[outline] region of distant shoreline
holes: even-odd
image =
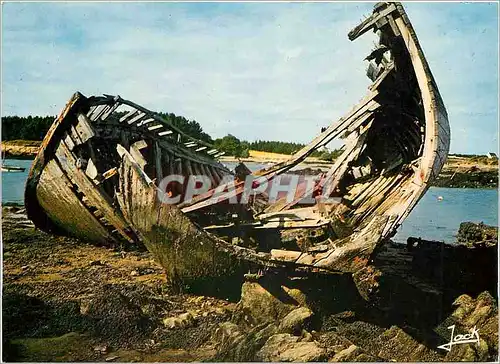
[[[498,160],[491,160],[486,157],[464,157],[450,156],[437,179],[431,185],[436,187],[457,188],[488,188],[486,189],[498,188]],[[41,143],[40,141],[31,141],[18,140],[2,142],[2,153],[5,158],[23,160],[34,159]],[[244,158],[238,158],[230,156],[224,156],[220,158],[220,162],[239,163],[237,162],[250,163],[255,163],[265,165],[270,165],[287,160],[290,156],[273,153],[263,153],[260,154],[269,157],[265,158],[248,157]],[[334,163],[330,161],[326,161],[313,157],[307,157],[303,163],[312,170],[326,170]]]
[[[41,144],[41,141],[21,140],[15,140],[13,141],[2,141],[1,146],[2,155],[4,158],[25,160],[28,159],[34,159],[38,152],[39,148]]]

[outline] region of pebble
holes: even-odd
[[[108,362],[113,361],[119,358],[118,356],[111,356],[104,359],[106,360],[104,361]]]
[[[101,346],[97,346],[94,348],[94,352],[95,351],[99,352],[103,354],[108,352],[108,348],[109,349],[107,345],[99,345]]]
[[[193,315],[190,311],[185,313],[181,314],[176,317],[170,317],[163,319],[163,323],[166,327],[170,329],[181,328],[190,327],[193,322],[193,321],[197,319],[197,315]]]

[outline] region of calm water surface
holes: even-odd
[[[5,159],[4,164],[12,166],[24,167],[26,171],[22,172],[2,172],[1,176],[2,194],[2,203],[8,202],[23,203],[24,201],[24,191],[25,185],[31,164],[34,160],[25,160],[9,159]]]
[[[492,225],[498,225],[498,190],[488,189],[456,189],[431,187],[402,225],[393,240],[404,243],[409,236],[420,237],[431,240],[436,240],[448,242],[453,242],[460,223],[464,221],[482,222]],[[6,159],[4,163],[27,168],[24,172],[3,172],[1,177],[2,187],[2,203],[9,202],[23,203],[25,181],[27,177],[32,160],[18,160]],[[247,166],[253,171],[264,167],[264,165],[248,162]],[[227,167],[231,169],[237,164],[234,163],[226,163]],[[437,199],[442,196],[442,200]]]

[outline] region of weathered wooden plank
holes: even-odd
[[[37,195],[38,201],[43,209],[55,224],[64,229],[69,230],[74,234],[82,238],[103,243],[110,241],[114,241],[114,239],[108,232],[88,210],[84,204],[77,198],[72,188],[72,184],[55,159],[48,161],[41,175],[39,183],[37,186]],[[54,198],[54,191],[57,191],[57,199]]]
[[[120,136],[120,140],[121,144],[124,148],[128,149],[130,145],[129,140],[130,136],[130,132],[128,132],[122,129],[119,130]]]
[[[85,173],[91,180],[95,181],[95,180],[98,176],[98,172],[92,159],[89,159],[87,165]]]
[[[115,102],[112,106],[107,109],[100,117],[101,122],[102,121],[106,121],[109,116],[121,105],[119,102]],[[100,121],[99,120],[95,120],[98,121]]]
[[[295,262],[300,256],[303,253],[296,251],[291,251],[275,249],[272,249],[270,253],[272,258],[281,261]]]
[[[89,120],[90,120],[94,121],[99,119],[100,115],[102,115],[104,111],[106,111],[108,107],[108,105],[104,104],[103,105],[99,105],[94,108],[93,108],[92,112],[89,112],[88,116]]]
[[[366,19],[359,25],[349,32],[348,36],[350,40],[354,40],[369,30],[382,18],[383,18],[397,9],[394,4],[389,4],[384,10],[375,12],[370,17]]]
[[[131,242],[131,240],[124,230],[127,226],[126,223],[117,211],[113,209],[112,199],[98,186],[94,185],[84,172],[77,168],[75,158],[64,143],[62,141],[56,151],[56,156],[63,170],[70,180],[72,180],[86,196],[88,198],[91,205],[102,211],[106,218],[114,227],[118,229],[123,238]]]
[[[72,124],[68,131],[71,136],[71,140],[72,139],[75,146],[83,144],[83,143],[79,135],[74,126]]]
[[[150,131],[159,130],[157,129],[163,128],[163,125],[159,124],[155,125],[154,125],[147,128]]]
[[[136,125],[139,127],[141,127],[150,123],[154,121],[155,121],[155,119],[150,117],[148,118],[144,120],[143,120]]]
[[[380,175],[376,180],[368,184],[362,191],[358,196],[353,196],[354,198],[351,203],[352,206],[355,207],[359,206],[363,201],[371,196],[372,193],[376,193],[379,187],[383,185],[383,183],[387,181],[387,179],[382,175]]]
[[[194,164],[192,164],[189,160],[185,160],[184,162],[183,160],[183,171],[184,177],[185,175],[187,179],[192,178],[193,175],[198,174],[198,171],[195,172],[193,169]]]
[[[219,183],[220,180],[217,174],[213,172],[212,168],[210,166],[203,164],[201,164],[202,170],[203,170],[203,174],[210,178],[211,182],[211,188],[215,188]]]
[[[163,174],[162,151],[160,147],[158,142],[155,142],[154,145],[155,164],[156,174],[156,178],[158,182],[162,180],[163,178]]]
[[[65,141],[68,146],[68,147],[72,151],[75,146],[75,145],[70,135],[68,134],[66,134],[66,136],[64,138]]]
[[[138,114],[128,120],[127,123],[129,125],[136,123],[147,117],[147,115],[146,114],[142,112],[138,112]]]
[[[134,115],[138,113],[139,113],[139,111],[135,109],[133,109],[119,119],[120,124],[121,123],[125,121]]]
[[[146,141],[144,140],[140,140],[131,145],[130,149],[130,153],[131,155],[134,159],[141,167],[143,170],[148,161],[144,158],[144,157],[141,152],[141,150],[147,147],[148,145]]]
[[[102,176],[104,180],[108,179],[117,174],[117,167],[113,167],[102,174]]]

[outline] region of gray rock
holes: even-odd
[[[419,343],[407,333],[397,326],[393,326],[383,333],[380,338],[381,349],[377,356],[385,360],[406,361],[439,361],[440,357],[436,352]]]
[[[278,328],[275,324],[271,323],[272,324],[264,324],[254,328],[248,334],[235,348],[235,361],[255,361],[255,357],[257,352],[261,349],[270,337],[278,332]]]
[[[454,312],[435,328],[435,332],[441,336],[444,343],[448,341],[450,336],[450,330],[447,328],[452,325],[456,325],[455,335],[458,334],[468,333],[475,326],[479,331],[480,341],[479,346],[475,343],[454,346],[452,350],[446,354],[445,361],[493,361],[498,359],[498,310],[496,302],[489,292],[484,291],[474,299],[467,295],[462,295],[455,300],[454,306],[457,306]]]
[[[214,359],[216,361],[246,362],[251,361],[255,361],[255,355],[260,348],[264,345],[269,337],[277,333],[277,326],[273,324],[262,324],[255,327],[248,332],[242,333],[236,324],[229,322],[225,322],[219,326],[212,338],[215,341],[218,353]]]
[[[316,362],[320,361],[324,359],[326,355],[325,349],[319,347],[316,342],[299,342],[292,347],[279,354],[280,361],[289,362]]]
[[[478,356],[476,352],[471,344],[460,345],[454,346],[452,350],[448,353],[444,359],[444,361],[458,362],[462,361],[469,362],[473,362],[478,361]]]
[[[290,298],[290,303],[286,303],[274,296],[259,284],[254,282],[245,282],[242,287],[241,298],[237,308],[245,317],[245,321],[252,325],[256,325],[267,322],[280,320],[290,312],[297,307],[293,302],[298,302],[286,293],[286,291],[283,291],[283,296]]]
[[[176,317],[170,317],[163,319],[163,323],[166,327],[170,329],[185,328],[191,326],[196,318],[195,317],[191,312],[187,312],[182,314],[181,314]]]
[[[342,350],[333,356],[328,362],[374,362],[379,361],[381,359],[366,353],[360,348],[353,344],[347,348]]]
[[[231,322],[225,322],[221,324],[216,330],[212,338],[217,344],[219,348],[219,352],[226,348],[234,347],[237,343],[243,339],[243,335],[240,331],[237,325]]]
[[[308,341],[306,342],[300,341],[300,337],[287,334],[277,334],[270,337],[262,348],[258,352],[256,356],[257,360],[277,362],[306,362],[323,360],[326,356],[326,352],[323,348],[319,347],[318,343],[314,341]]]
[[[281,322],[279,326],[279,331],[283,333],[297,334],[297,335],[301,333],[308,323],[313,315],[313,312],[309,309],[305,307],[300,307],[295,309],[286,315]]]
[[[168,329],[172,329],[180,327],[180,320],[176,317],[170,317],[163,319],[163,323]]]
[[[468,317],[465,322],[465,326],[471,327],[479,324],[486,321],[490,316],[493,311],[492,307],[490,306],[483,306],[474,310]]]
[[[94,351],[99,353],[104,354],[108,352],[109,351],[109,347],[106,345],[99,345],[95,347],[94,346]]]
[[[457,298],[453,303],[453,305],[457,307],[453,313],[452,316],[458,320],[461,320],[473,310],[475,306],[475,302],[469,295],[463,294]]]
[[[359,353],[360,355],[360,349],[355,344],[351,345],[347,348],[343,350],[342,350],[333,356],[329,361],[332,362],[352,362],[356,358]]]

